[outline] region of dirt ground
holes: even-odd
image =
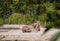
[[[21,27],[25,25],[2,25],[4,26],[0,27],[0,41],[8,41],[6,40],[11,41],[18,41],[16,40],[21,41],[49,41],[53,34],[59,31],[60,33],[60,29],[57,29],[53,28],[47,32],[47,33],[42,36],[43,33],[46,28],[45,28],[41,26],[40,30],[41,29],[39,32],[36,32],[24,33],[20,30],[23,28]],[[60,36],[59,39],[56,41],[60,41]],[[14,28],[13,29],[13,27],[14,27]]]

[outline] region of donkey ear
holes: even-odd
[[[35,23],[31,24],[33,27],[34,24]]]

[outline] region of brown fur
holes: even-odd
[[[30,25],[27,25],[23,26],[22,31],[25,32],[31,32],[35,30],[36,31],[40,31],[40,24],[41,23],[37,22]]]
[[[32,24],[32,25],[36,31],[40,31],[40,24],[38,20],[37,22]]]
[[[25,32],[32,32],[34,28],[32,27],[34,26],[28,25],[24,26],[23,25],[22,31]]]

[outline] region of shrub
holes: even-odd
[[[3,20],[4,19],[0,18],[0,26],[3,25]]]
[[[13,13],[10,17],[6,19],[6,23],[11,24],[24,24],[26,21],[26,15],[18,14],[20,13]]]
[[[56,20],[56,23],[55,21],[56,26],[60,26],[60,20]]]
[[[46,29],[44,32],[45,33],[46,32],[55,26],[56,25],[52,22],[48,22],[46,25],[47,28]]]

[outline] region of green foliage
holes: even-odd
[[[0,4],[2,4],[0,8],[0,17],[4,19],[6,18],[12,13],[10,7],[9,9],[10,4],[8,0],[3,1],[3,0],[2,1],[2,3]],[[1,1],[2,0],[0,0],[0,1]]]
[[[53,34],[50,40],[51,41],[57,41],[57,40],[60,36],[60,32],[56,32],[58,33]]]
[[[47,13],[48,20],[51,21],[56,21],[58,18],[56,14],[56,12],[52,13]]]
[[[60,20],[58,20],[55,22],[56,26],[60,26]]]
[[[45,3],[44,4],[46,8],[46,11],[47,13],[52,12],[50,13],[55,12],[55,8],[54,4],[47,2]]]
[[[46,26],[47,27],[45,31],[43,32],[45,33],[49,30],[55,26],[56,25],[52,22],[48,22]]]
[[[9,24],[25,24],[26,20],[26,15],[24,15],[17,13],[12,14],[9,18],[6,19],[6,23]]]
[[[3,20],[5,20],[4,23],[9,23],[9,24],[12,23],[15,24],[18,23],[18,22],[14,22],[15,20],[18,21],[19,20],[19,23],[20,23],[20,21],[22,21],[21,23],[31,23],[38,20],[41,21],[42,25],[47,26],[47,24],[49,24],[48,22],[50,22],[50,23],[53,22],[54,23],[54,26],[57,26],[60,25],[60,21],[59,20],[60,20],[60,10],[59,10],[56,8],[57,7],[57,5],[56,5],[57,3],[60,4],[59,2],[59,0],[58,1],[54,0],[52,1],[52,0],[0,0],[0,18],[2,18]],[[23,19],[21,18],[22,16],[18,17],[19,16],[18,14],[15,15],[14,13],[20,13],[20,15],[23,14]],[[6,20],[9,22],[6,22]],[[16,17],[18,17],[17,19]],[[13,18],[14,15],[14,18]],[[10,20],[10,21],[7,20]],[[58,6],[59,7],[59,5]],[[26,20],[24,21],[24,20]],[[56,4],[55,3],[56,3]],[[16,15],[17,15],[17,16]],[[15,16],[16,16],[16,17]],[[11,18],[12,18],[12,19]],[[19,19],[20,18],[20,19]],[[14,20],[14,21],[13,20]],[[22,20],[23,20],[23,21]],[[12,22],[11,22],[12,21]]]
[[[3,23],[3,19],[1,17],[0,19],[0,25],[4,24]]]

